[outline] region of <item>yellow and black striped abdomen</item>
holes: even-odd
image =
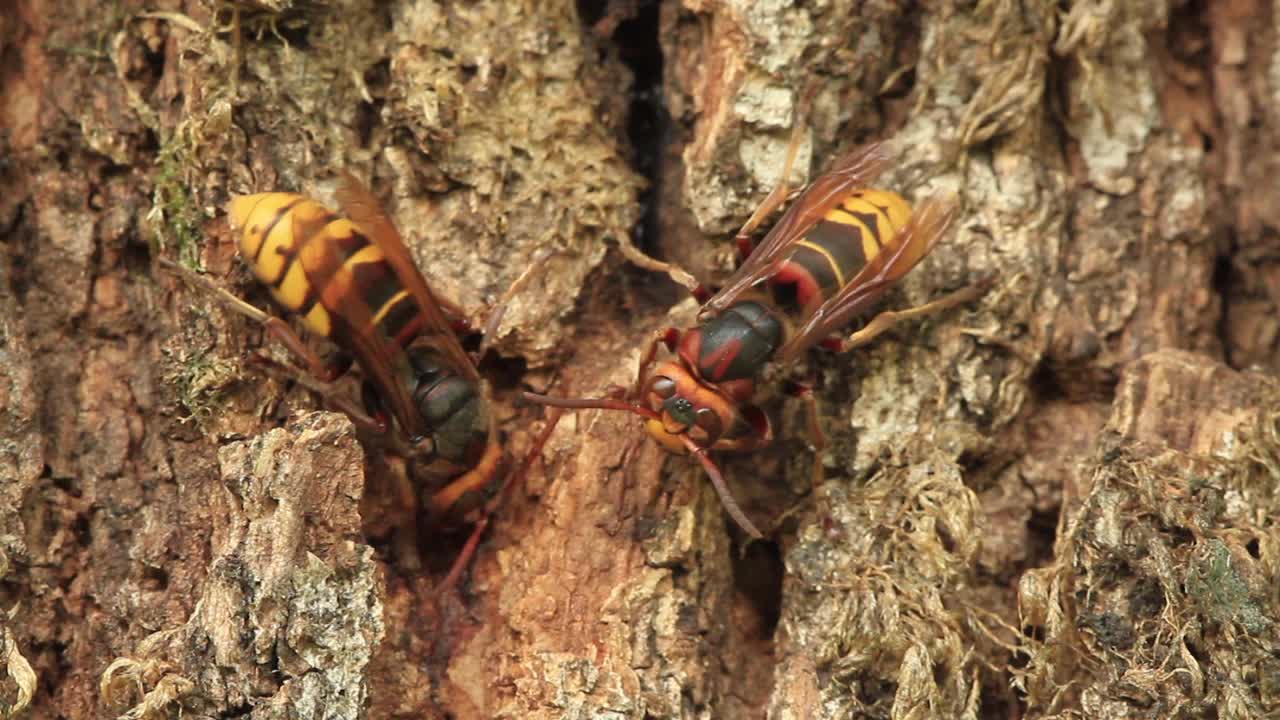
[[[313,200],[292,193],[264,193],[233,198],[228,208],[232,226],[242,228],[238,249],[258,279],[267,285],[274,299],[287,311],[300,315],[310,331],[330,338],[335,335],[334,316],[346,321],[340,326],[351,326],[353,316],[370,322],[403,347],[408,345],[421,329],[418,309],[381,250],[355,224]]]
[[[889,243],[911,216],[911,206],[900,195],[887,191],[864,189],[852,193],[828,212],[800,240],[796,241],[785,261],[769,282],[774,300],[786,310],[803,311],[806,315],[814,310],[855,277],[859,271]]]

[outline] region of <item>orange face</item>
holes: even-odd
[[[733,438],[741,434],[746,425],[733,403],[714,388],[697,380],[687,369],[675,362],[663,362],[656,366],[646,383],[643,398],[646,405],[658,414],[660,419],[648,419],[645,428],[667,451],[682,454],[688,450],[681,438],[684,434],[700,447],[723,449],[732,449],[738,444]]]

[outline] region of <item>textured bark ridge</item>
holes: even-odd
[[[209,540],[212,555],[196,606],[183,626],[157,632],[140,643],[135,655],[118,658],[103,672],[100,695],[107,708],[144,715],[164,712],[176,703],[197,714],[219,715],[229,708],[257,706],[262,688],[273,688],[270,698],[254,711],[275,716],[308,715],[357,716],[367,701],[369,664],[385,635],[380,597],[385,594],[371,548],[362,542],[358,510],[363,478],[363,453],[344,417],[330,413],[309,413],[283,428],[275,428],[251,440],[227,443],[217,451],[224,506],[213,509]]]
[[[1280,713],[1280,531],[1280,354],[1280,134],[1276,12],[1260,1],[791,2],[680,0],[581,2],[8,0],[0,20],[0,715],[29,717],[874,718],[1258,718]],[[990,276],[994,287],[972,306],[901,327],[847,357],[814,351],[793,370],[817,388],[829,446],[814,460],[801,406],[767,384],[759,398],[776,422],[778,443],[749,457],[721,458],[730,486],[767,539],[750,543],[728,522],[699,468],[661,452],[628,415],[568,413],[496,517],[459,587],[436,589],[466,536],[424,526],[412,537],[391,482],[399,466],[302,386],[255,371],[247,353],[279,354],[260,330],[158,268],[156,257],[176,258],[264,308],[267,299],[239,266],[223,209],[230,194],[285,189],[331,201],[335,168],[365,177],[398,224],[430,284],[480,327],[507,286],[537,259],[546,262],[509,306],[485,362],[508,454],[521,459],[546,415],[515,400],[519,390],[590,395],[629,382],[655,329],[691,325],[697,309],[663,277],[628,264],[618,250],[634,242],[714,285],[733,271],[732,233],[779,180],[795,123],[806,127],[792,183],[804,183],[843,151],[870,139],[889,140],[897,161],[878,183],[914,199],[954,191],[964,208],[955,229],[886,302],[903,308]],[[816,460],[828,479],[820,494],[809,487]]]

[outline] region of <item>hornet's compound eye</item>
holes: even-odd
[[[700,408],[695,414],[695,432],[691,432],[691,437],[701,445],[708,446],[714,444],[723,432],[723,425],[719,415],[712,408]]]
[[[650,390],[659,397],[665,400],[671,398],[676,392],[676,384],[674,380],[664,376],[657,376],[650,382]]]

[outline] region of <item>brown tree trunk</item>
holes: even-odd
[[[882,718],[1263,717],[1280,712],[1280,384],[1280,189],[1279,16],[1260,1],[703,2],[695,0],[568,2],[0,0],[0,589],[0,713],[30,717]],[[434,591],[461,546],[461,536],[422,528],[420,567],[391,539],[400,516],[383,456],[363,446],[350,422],[300,386],[257,373],[243,358],[265,344],[262,331],[156,266],[158,256],[181,260],[263,307],[266,296],[239,267],[223,208],[230,194],[286,189],[330,201],[333,170],[351,167],[383,198],[431,285],[480,324],[509,283],[538,256],[550,257],[508,309],[483,370],[495,386],[506,449],[518,460],[544,425],[544,413],[515,400],[520,389],[589,395],[632,381],[642,349],[660,326],[690,327],[696,310],[663,276],[635,268],[616,250],[633,239],[715,285],[733,270],[731,234],[778,181],[794,123],[806,124],[796,181],[820,173],[838,153],[868,139],[891,139],[897,161],[878,183],[914,198],[954,190],[965,208],[958,227],[886,302],[902,308],[992,275],[996,284],[976,304],[900,328],[848,356],[814,351],[796,370],[815,381],[828,440],[823,491],[815,495],[803,407],[767,384],[760,396],[779,433],[769,450],[722,460],[730,485],[767,540],[751,543],[727,521],[700,468],[660,451],[629,415],[589,411],[565,416],[529,475],[500,510],[459,588]]]

